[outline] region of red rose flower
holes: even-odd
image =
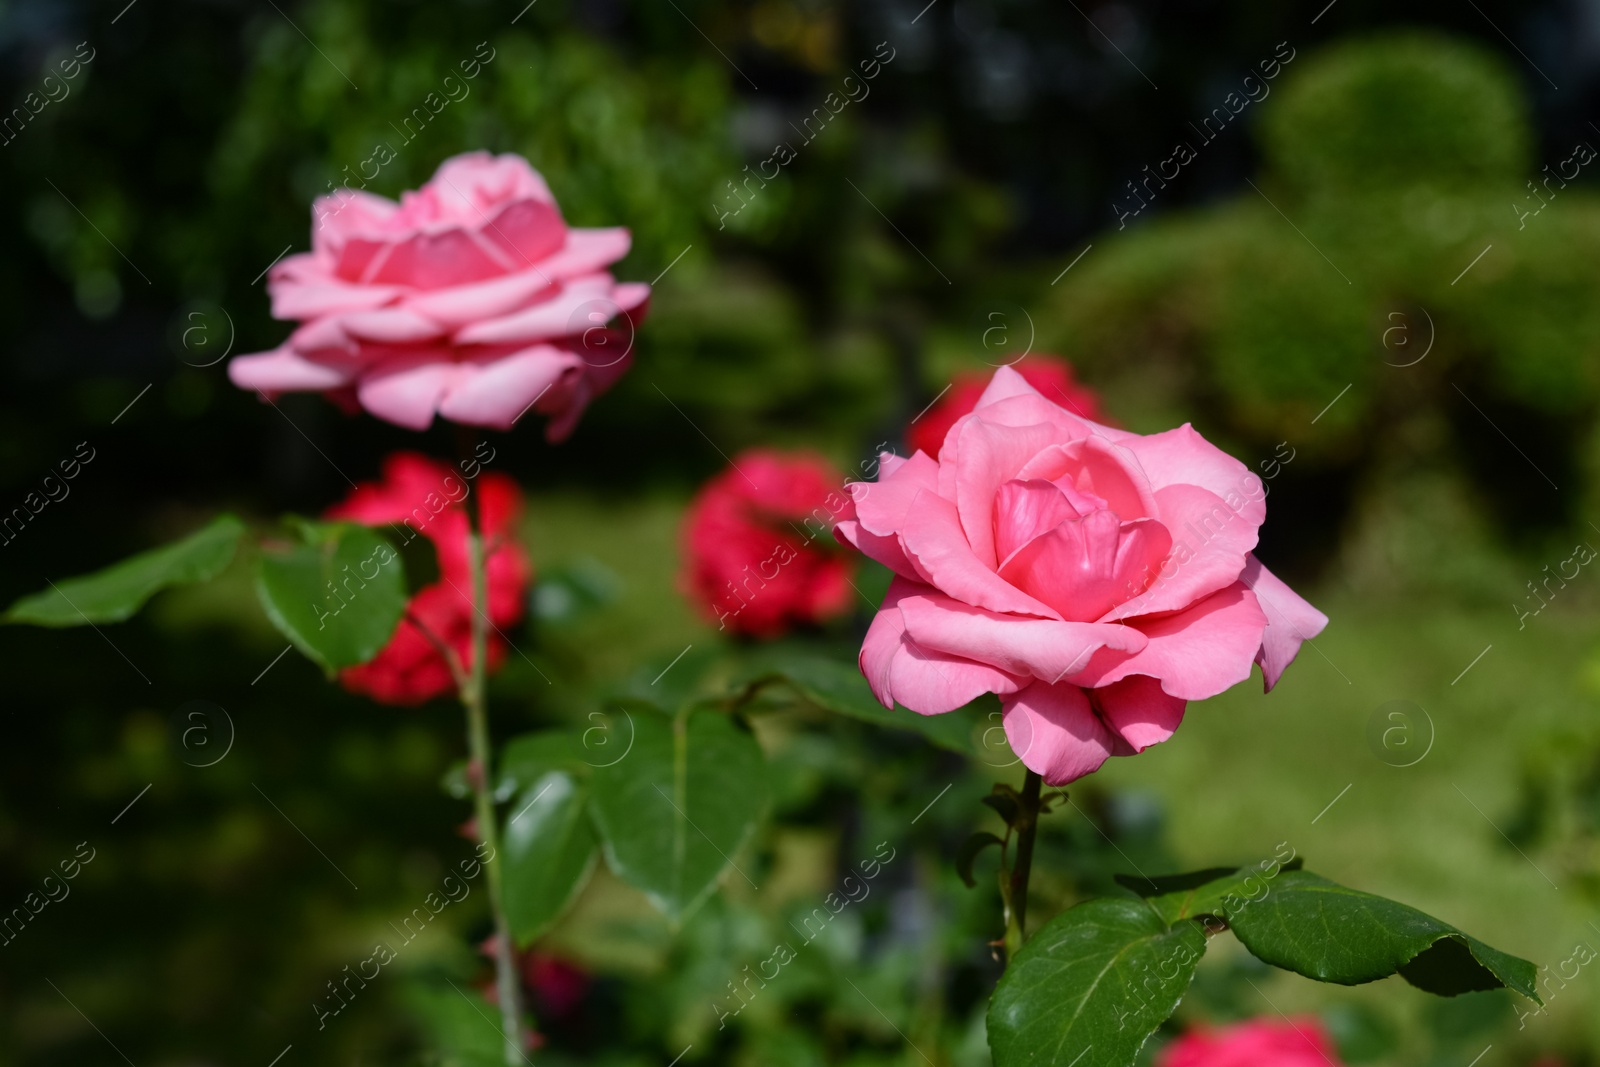
[[[817,455],[750,450],[738,456],[731,467],[705,484],[690,505],[683,528],[686,559],[682,581],[687,592],[724,628],[761,637],[776,636],[792,624],[817,622],[846,610],[852,591],[850,580],[854,564],[827,535],[848,504],[843,477]]]
[[[1024,379],[1047,399],[1080,417],[1098,423],[1115,426],[1104,414],[1098,394],[1077,381],[1070,363],[1056,357],[1036,354],[1018,361],[1013,367]],[[936,459],[947,434],[956,421],[974,409],[990,379],[987,373],[975,372],[958,375],[946,393],[925,413],[915,420],[906,430],[907,447],[913,453],[920,450]]]
[[[384,459],[382,481],[363,483],[325,513],[328,518],[388,527],[402,544],[421,534],[434,544],[440,579],[416,592],[391,641],[371,662],[342,670],[339,680],[346,688],[387,704],[414,705],[454,691],[455,683],[440,644],[452,650],[466,668],[471,666],[472,594],[468,555],[469,522],[463,501],[476,492],[485,539],[488,615],[495,628],[510,626],[521,618],[533,566],[514,535],[521,508],[521,490],[505,475],[481,472],[481,465],[468,459],[461,471],[416,453],[395,453]],[[505,642],[491,629],[486,667],[496,670],[505,655]]]
[[[1168,1045],[1156,1059],[1156,1067],[1331,1067],[1339,1067],[1336,1051],[1324,1028],[1315,1017],[1303,1016],[1281,1020],[1257,1019],[1219,1029],[1202,1028],[1190,1031]]]

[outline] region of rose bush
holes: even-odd
[[[381,481],[359,484],[345,499],[327,510],[326,517],[386,528],[404,542],[424,535],[435,549],[440,579],[415,592],[393,637],[372,661],[339,672],[344,687],[387,704],[413,705],[454,692],[456,683],[443,649],[448,648],[465,668],[471,666],[472,587],[468,554],[467,494],[476,492],[485,542],[488,616],[494,628],[488,636],[486,667],[494,671],[505,658],[505,641],[495,630],[515,624],[522,616],[534,568],[515,534],[522,506],[521,492],[513,480],[497,473],[479,473],[475,479],[464,477],[447,465],[416,453],[395,453],[384,461]]]
[[[1083,418],[1107,425],[1116,425],[1104,413],[1099,396],[1095,391],[1078,382],[1069,362],[1054,356],[1034,354],[1010,365],[1040,394]],[[921,451],[935,457],[954,422],[975,408],[989,381],[982,373],[964,373],[956,376],[948,389],[929,410],[913,421],[906,431],[906,445],[911,452]]]
[[[1314,1016],[1277,1020],[1257,1019],[1220,1029],[1197,1029],[1185,1034],[1167,1046],[1156,1059],[1156,1067],[1340,1067],[1336,1051],[1324,1028]]]
[[[683,524],[684,566],[681,582],[690,595],[723,628],[754,636],[772,637],[796,623],[815,623],[845,611],[852,593],[853,561],[828,542],[817,540],[849,503],[843,493],[844,477],[818,456],[757,449],[739,454],[729,468],[705,483],[692,502]]]
[[[908,459],[886,456],[876,483],[851,483],[852,507],[837,525],[837,535],[896,574],[863,643],[859,664],[880,702],[926,714],[946,713],[987,692],[1000,695],[1007,738],[1025,765],[1061,785],[1096,770],[1109,756],[1133,754],[1172,735],[1189,701],[1210,697],[1244,680],[1259,662],[1268,689],[1326,618],[1260,565],[1252,554],[1266,510],[1264,485],[1248,468],[1206,441],[1188,425],[1148,437],[1090,422],[1049,401],[1013,369],[998,369],[973,411],[955,422],[935,459],[921,450]]]
[[[288,257],[270,270],[273,316],[301,323],[280,348],[270,352],[238,356],[228,367],[232,382],[270,397],[289,391],[315,391],[405,427],[425,430],[437,415],[456,422],[507,429],[530,407],[550,417],[546,436],[558,441],[570,433],[590,399],[609,388],[629,366],[632,326],[644,313],[650,286],[616,281],[602,269],[627,254],[631,238],[626,228],[569,229],[545,181],[521,156],[473,152],[446,160],[420,190],[405,193],[399,202],[348,188],[315,201],[312,251]]]

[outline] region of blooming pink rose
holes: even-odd
[[[1116,424],[1104,415],[1098,393],[1077,381],[1072,365],[1062,358],[1041,354],[1034,354],[1010,365],[1043,396],[1083,418],[1109,425]],[[980,373],[963,373],[955,377],[947,391],[906,429],[906,446],[913,452],[920,450],[936,456],[948,432],[957,420],[973,410],[987,385],[987,379]]]
[[[1340,1067],[1332,1041],[1316,1017],[1303,1016],[1284,1020],[1257,1019],[1216,1030],[1202,1028],[1191,1031],[1166,1046],[1156,1059],[1156,1067],[1331,1067]]]
[[[684,557],[683,587],[722,628],[761,637],[775,637],[794,623],[816,623],[848,608],[855,560],[821,535],[850,507],[842,476],[818,456],[753,449],[740,454],[729,468],[704,484],[689,507],[683,526]]]
[[[1093,772],[1108,756],[1133,754],[1172,735],[1189,701],[1211,697],[1247,678],[1255,661],[1270,690],[1304,641],[1320,632],[1328,619],[1266,570],[1252,555],[1265,514],[1265,486],[1246,466],[1211,445],[1188,425],[1149,437],[1088,422],[1041,396],[1014,369],[998,369],[974,411],[955,422],[935,460],[922,451],[907,459],[885,455],[876,483],[851,483],[853,508],[836,527],[839,536],[897,573],[860,651],[860,666],[880,702],[927,714],[946,713],[989,691],[1000,695],[1007,738],[1023,762],[1056,786]]]
[[[643,314],[650,286],[617,282],[602,269],[627,253],[631,241],[627,229],[568,229],[545,181],[520,156],[475,152],[448,159],[419,191],[404,193],[400,202],[346,189],[315,201],[312,252],[289,257],[272,268],[269,281],[274,316],[301,324],[277,350],[234,358],[228,370],[234,384],[269,396],[291,391],[317,391],[410,429],[427,429],[436,414],[460,423],[507,429],[530,407],[550,417],[546,436],[557,441],[571,432],[588,401],[609,387],[628,367],[632,327]]]

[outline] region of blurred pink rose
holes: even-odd
[[[1328,620],[1258,563],[1252,554],[1265,513],[1265,486],[1247,467],[1205,441],[1188,425],[1149,437],[1088,422],[1047,400],[1011,368],[998,369],[974,411],[954,424],[938,456],[884,457],[877,483],[851,483],[853,506],[836,527],[839,536],[897,573],[859,653],[861,668],[880,702],[926,714],[946,713],[989,691],[1001,697],[1007,739],[1024,764],[1059,785],[1091,773],[1111,755],[1130,755],[1172,736],[1188,702],[1213,696],[1246,679],[1256,661],[1270,690],[1305,640],[1320,632]]]
[[[268,284],[275,317],[301,323],[282,346],[273,351],[234,358],[228,371],[235,385],[271,396],[288,391],[316,391],[410,429],[425,430],[437,414],[454,422],[508,429],[530,406],[550,418],[546,436],[557,441],[570,434],[588,401],[611,386],[628,366],[633,325],[643,316],[650,286],[616,281],[602,269],[627,253],[631,241],[627,229],[568,229],[544,180],[520,156],[475,152],[448,159],[420,190],[403,194],[400,204],[365,192],[343,190],[315,201],[312,251],[289,257],[272,268]]]
[[[1196,1029],[1171,1042],[1156,1058],[1155,1067],[1340,1067],[1333,1043],[1316,1017],[1303,1016],[1278,1020],[1257,1019],[1220,1029]]]

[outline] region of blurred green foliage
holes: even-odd
[[[1534,158],[1528,103],[1503,59],[1477,46],[1436,33],[1418,31],[1344,42],[1295,58],[1260,111],[1264,170],[1251,187],[1212,207],[1165,215],[1106,242],[1052,299],[1042,338],[1084,365],[1151,383],[1151,364],[1172,368],[1153,380],[1167,407],[1205,411],[1205,425],[1248,454],[1267,454],[1285,440],[1303,457],[1288,477],[1337,472],[1346,508],[1404,471],[1441,470],[1467,483],[1501,533],[1529,542],[1572,520],[1593,493],[1585,459],[1600,395],[1600,303],[1600,204],[1580,178],[1600,136],[1561,146],[1546,165]]]

